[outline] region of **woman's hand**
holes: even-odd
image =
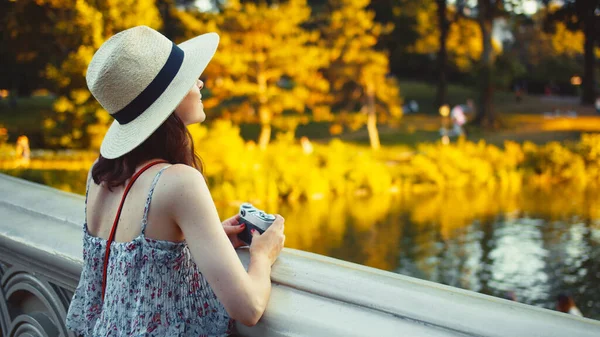
[[[244,224],[239,225],[239,218],[241,217],[237,214],[222,222],[223,228],[234,248],[238,248],[239,247],[247,245],[238,238],[238,234],[244,230],[245,226]]]
[[[285,238],[284,231],[284,219],[281,215],[276,215],[276,219],[270,227],[261,235],[258,231],[254,230],[252,232],[253,237],[250,247],[251,258],[260,257],[266,257],[271,265],[275,262],[281,251],[284,245]]]

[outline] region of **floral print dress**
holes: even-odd
[[[130,242],[112,242],[107,271],[107,280],[104,303],[102,299],[102,280],[104,256],[108,240],[90,235],[86,223],[84,224],[83,251],[83,270],[68,311],[66,322],[68,328],[81,336],[195,336],[228,336],[233,322],[194,262],[186,242],[175,242],[156,240],[145,237],[148,213],[154,189],[160,176],[168,166],[159,171],[153,181],[146,202],[141,227],[141,234]]]

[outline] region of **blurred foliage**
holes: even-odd
[[[567,182],[583,188],[587,186],[598,187],[600,182],[600,134],[583,134],[580,142],[574,146],[564,146],[557,142],[552,142],[540,147],[531,143],[525,143],[523,146],[526,160],[523,166],[534,179],[533,182],[542,186],[547,186]]]
[[[513,90],[512,86],[516,79],[522,78],[528,73],[526,68],[523,64],[514,54],[508,53],[504,53],[497,56],[495,64],[494,75],[495,75],[493,80],[496,87],[500,89]]]
[[[458,190],[489,190],[517,193],[525,186],[548,188],[565,185],[580,189],[600,187],[600,134],[584,134],[579,142],[571,144],[550,143],[542,145],[508,142],[501,148],[481,142],[475,143],[463,140],[447,145],[439,143],[421,144],[412,154],[398,148],[384,148],[375,154],[367,147],[349,144],[335,139],[325,144],[295,141],[292,132],[281,133],[264,152],[253,142],[246,142],[239,136],[239,128],[227,120],[219,120],[209,128],[202,125],[189,126],[196,146],[207,167],[206,172],[214,199],[225,201],[242,201],[271,202],[283,199],[293,203],[302,200],[326,199],[331,197],[364,196]],[[84,170],[90,166],[97,155],[94,151],[75,151],[59,152],[32,150],[32,160],[27,168],[37,170]],[[20,168],[18,161],[5,158],[0,163],[0,169],[7,170]]]
[[[553,3],[547,6],[541,6],[534,16],[517,15],[513,12],[504,12],[497,23],[499,28],[506,21],[508,31],[514,38],[503,41],[492,40],[495,59],[494,83],[502,89],[513,90],[512,85],[516,82],[527,83],[532,92],[543,93],[544,84],[560,84],[561,93],[576,94],[574,88],[568,84],[570,77],[583,72],[582,66],[584,46],[584,36],[576,17],[565,15],[574,2],[570,0],[566,10]],[[379,43],[390,51],[391,70],[397,77],[434,81],[438,79],[437,62],[440,30],[436,10],[436,1],[383,0],[372,2],[371,6],[376,12],[377,22],[393,22],[395,27],[393,32],[381,38]],[[447,41],[449,61],[448,68],[448,77],[452,82],[473,83],[478,70],[477,62],[480,58],[483,48],[480,26],[471,18],[478,10],[462,0],[447,4],[447,13],[450,25]],[[462,14],[457,15],[457,8],[461,3],[463,7]],[[517,0],[511,3],[512,7],[518,6],[522,1]],[[596,47],[596,57],[600,57],[600,48]],[[552,19],[552,25],[548,25],[548,19]]]
[[[456,16],[456,9],[452,7],[448,11],[449,20],[452,22],[449,30],[448,37],[446,42],[448,51],[449,61],[457,70],[464,72],[470,70],[476,65],[481,56],[483,48],[481,33],[477,22],[463,17],[459,17],[455,20],[450,19]],[[424,2],[422,7],[417,11],[416,16],[417,23],[416,30],[419,37],[409,49],[409,51],[417,54],[436,54],[440,47],[439,39],[440,29],[436,14],[436,5],[434,1]],[[496,44],[496,50],[500,51],[500,46]]]
[[[392,23],[382,24],[374,21],[375,13],[367,8],[370,0],[329,0],[327,9],[317,14],[316,24],[323,37],[321,43],[324,49],[328,51],[330,59],[330,66],[322,70],[332,87],[332,109],[337,111],[350,112],[355,112],[368,104],[368,96],[372,95],[375,99],[377,113],[389,117],[398,117],[402,114],[401,107],[402,103],[397,82],[389,74],[389,62],[386,53],[377,49],[377,44],[382,35],[388,34],[393,28]],[[316,116],[316,120],[322,119]]]
[[[7,143],[8,137],[8,132],[6,128],[1,124],[0,125],[0,160],[5,159],[7,159],[15,156],[15,149],[12,145]]]
[[[428,8],[431,9],[431,5],[434,4],[434,0],[417,1],[409,0],[379,0],[377,1],[372,1],[369,7],[375,11],[375,20],[384,24],[390,23],[394,25],[393,31],[380,37],[379,46],[383,47],[389,51],[390,55],[390,68],[393,74],[399,77],[403,77],[420,76],[420,78],[427,78],[431,73],[431,67],[427,67],[431,61],[431,55],[416,54],[409,51],[420,38],[419,30],[422,23],[418,22],[418,13],[427,13]],[[435,12],[432,12],[430,18],[435,18]]]
[[[356,128],[366,122],[366,117],[353,114],[368,104],[368,96],[372,97],[374,102],[372,108],[387,118],[400,116],[402,103],[397,83],[388,76],[388,59],[385,53],[374,49],[381,34],[391,29],[391,25],[382,25],[373,21],[374,13],[365,9],[370,1],[328,1],[324,9],[311,15],[311,9],[304,0],[295,0],[274,5],[267,2],[231,1],[224,4],[219,13],[206,13],[180,12],[181,21],[188,29],[187,38],[208,30],[217,30],[223,37],[215,58],[205,73],[209,96],[206,107],[217,107],[224,116],[238,122],[260,121],[263,129],[258,143],[263,149],[270,138],[270,125],[277,121],[284,121],[284,129],[294,130],[297,125],[307,123],[309,119],[288,117],[275,120],[274,115],[295,111],[300,113],[309,112],[315,121],[332,120],[337,118],[337,122]]]
[[[57,9],[70,11],[72,19],[68,22],[62,21],[56,22],[55,35],[75,36],[81,45],[69,52],[65,60],[59,65],[49,64],[46,70],[46,76],[58,85],[58,92],[59,96],[54,105],[55,117],[44,120],[44,126],[47,132],[46,138],[49,144],[69,148],[69,147],[82,148],[98,147],[99,143],[98,138],[102,138],[112,120],[106,112],[91,95],[85,85],[85,73],[88,65],[94,53],[107,38],[124,29],[138,25],[145,25],[155,28],[160,28],[161,20],[153,0],[122,0],[106,2],[93,2],[81,0],[77,0],[74,5],[72,1],[48,0],[38,0]]]
[[[384,22],[394,22],[395,28],[391,35],[381,40],[391,52],[390,60],[393,73],[398,76],[433,80],[437,80],[437,60],[440,44],[439,40],[440,30],[439,20],[437,14],[437,1],[433,0],[418,1],[402,0],[375,1],[372,6],[377,12],[377,20]],[[449,29],[446,43],[448,52],[448,75],[451,80],[472,80],[483,50],[483,43],[480,25],[470,16],[478,10],[464,10],[467,4],[463,1],[458,1],[452,4],[447,4],[447,16],[449,24]],[[502,42],[493,40],[492,44],[496,55],[502,51]],[[457,8],[457,4],[461,4],[461,9]]]
[[[332,112],[345,111],[339,122],[354,129],[367,120],[364,116],[349,116],[365,106],[381,115],[382,121],[400,116],[402,103],[397,83],[388,76],[388,58],[385,52],[374,49],[381,35],[393,28],[391,24],[384,25],[374,22],[374,13],[366,8],[371,1],[331,1],[319,15],[313,15],[306,0],[292,0],[274,4],[267,1],[230,1],[212,4],[217,11],[200,13],[188,0],[124,0],[105,2],[85,0],[26,0],[5,6],[11,15],[0,16],[3,21],[7,21],[9,30],[3,31],[2,39],[15,49],[1,55],[36,61],[57,97],[53,106],[54,113],[42,121],[46,146],[58,148],[98,148],[111,119],[90,94],[85,84],[85,71],[94,53],[109,36],[132,26],[145,25],[161,30],[177,42],[210,31],[217,31],[222,37],[216,56],[204,75],[207,86],[204,105],[237,122],[260,122],[263,129],[258,143],[264,148],[271,138],[270,130],[276,115],[284,115],[282,127],[290,130],[309,121],[305,118],[289,118],[290,113],[296,112],[313,116],[315,120],[331,120]],[[30,12],[39,16],[38,23],[26,23]],[[34,42],[43,37],[44,41],[37,50],[34,44],[21,42]]]
[[[264,148],[270,140],[273,116],[289,111],[303,113],[308,110],[322,109],[329,91],[329,84],[318,71],[328,64],[327,53],[318,46],[319,32],[306,30],[303,26],[310,17],[311,11],[305,0],[291,0],[275,5],[270,5],[265,2],[242,2],[232,0],[226,2],[219,13],[204,13],[180,12],[181,20],[187,28],[186,33],[187,38],[212,30],[217,31],[221,36],[221,41],[215,57],[203,75],[210,91],[209,97],[205,100],[207,108],[219,105],[225,115],[239,121],[260,121],[262,128],[259,144]]]
[[[377,122],[385,122],[391,119],[398,120],[402,113],[400,93],[397,81],[389,75],[389,60],[386,53],[376,48],[381,35],[391,32],[393,28],[392,23],[382,24],[374,21],[375,13],[367,8],[371,0],[330,0],[327,4],[327,9],[317,14],[315,22],[323,38],[321,44],[329,54],[330,66],[322,70],[332,87],[331,109],[348,114],[358,111],[368,116],[364,120],[367,124],[372,149],[380,148],[380,142],[377,130]],[[357,128],[362,119],[350,118],[346,115],[336,122],[344,122],[352,128]],[[326,119],[327,110],[323,109],[316,117],[316,121]]]
[[[513,30],[515,37],[515,41],[508,49],[506,55],[520,63],[528,72],[517,74],[512,78],[527,83],[528,91],[534,93],[544,93],[545,85],[552,84],[560,87],[561,92],[575,94],[574,88],[570,84],[570,78],[575,74],[581,73],[581,66],[584,36],[582,32],[568,30],[565,23],[557,22],[552,30],[545,29],[545,18],[551,9],[544,9],[529,19],[520,18],[515,20]]]
[[[34,182],[49,186],[68,192],[77,193],[81,195],[85,195],[87,170],[83,169],[76,170],[72,169],[51,169],[47,168],[43,169],[25,168],[12,168],[10,169],[2,169],[1,172],[9,175],[14,176]]]
[[[560,86],[561,93],[572,94],[577,94],[570,83],[570,79],[573,75],[585,73],[582,65],[584,57],[585,33],[578,28],[579,20],[573,13],[569,14],[571,3],[564,7],[553,4],[541,9],[529,19],[519,18],[515,19],[512,31],[515,36],[515,41],[510,49],[518,52],[520,62],[528,69],[528,74],[520,77],[531,83],[532,92],[543,93],[542,87],[538,83],[546,84],[550,83]],[[596,42],[595,57],[600,57],[600,47]],[[597,18],[598,24],[595,26],[600,27],[600,22]]]
[[[262,123],[259,145],[264,148],[271,138],[271,125],[290,131],[301,125],[314,122],[331,122],[330,133],[336,134],[359,129],[367,122],[372,135],[376,124],[397,125],[402,103],[396,78],[389,73],[435,80],[435,56],[439,48],[439,31],[434,0],[418,2],[407,0],[362,0],[216,1],[209,1],[213,11],[200,12],[191,0],[117,0],[113,1],[21,0],[0,3],[0,22],[7,28],[0,32],[0,40],[10,48],[0,50],[0,87],[18,88],[25,82],[25,94],[35,86],[44,86],[57,95],[52,114],[39,121],[45,131],[44,146],[56,148],[98,148],[111,119],[88,92],[85,82],[85,70],[94,52],[108,36],[131,26],[143,24],[159,29],[169,37],[179,41],[210,31],[221,33],[221,44],[214,60],[205,71],[205,106],[235,123]],[[580,27],[564,20],[553,21],[552,29],[545,29],[545,18],[565,12],[549,6],[530,18],[502,11],[515,40],[494,43],[494,85],[506,89],[513,88],[515,84],[533,92],[542,92],[545,84],[558,84],[562,91],[574,94],[577,88],[569,84],[570,77],[580,71],[584,37]],[[477,8],[460,1],[448,5],[448,15],[451,22],[447,41],[450,65],[448,79],[452,81],[472,81],[482,68],[475,65],[483,52],[481,28],[473,19]],[[520,2],[510,2],[513,7]]]
[[[417,154],[412,158],[408,165],[399,165],[398,170],[402,185],[409,185],[413,190],[421,191],[451,188],[476,187],[485,188],[501,188],[505,189],[520,188],[522,177],[518,166],[523,160],[523,155],[519,145],[515,143],[507,142],[504,150],[492,145],[485,144],[485,142],[474,143],[461,140],[459,142],[449,145],[444,145],[440,143],[432,144],[424,144],[419,146]]]
[[[581,31],[571,31],[566,28],[566,24],[561,22],[557,22],[553,33],[543,33],[542,38],[544,40],[549,40],[551,44],[553,53],[559,55],[563,55],[572,57],[583,53],[583,46],[584,36]]]
[[[28,95],[35,89],[42,86],[51,87],[52,82],[45,80],[41,74],[48,64],[62,61],[65,55],[64,49],[68,44],[68,39],[58,36],[54,33],[52,16],[66,20],[70,19],[66,11],[55,10],[49,4],[33,1],[1,1],[0,6],[0,46],[0,88],[13,90],[13,94]]]
[[[292,202],[303,199],[315,199],[354,192],[373,194],[385,193],[391,185],[391,177],[384,164],[380,161],[374,159],[368,148],[361,148],[335,141],[327,146],[312,144],[313,152],[305,150],[294,138],[292,132],[280,134],[266,151],[261,151],[253,142],[245,143],[239,135],[239,129],[227,121],[219,121],[208,130],[203,126],[195,126],[190,128],[201,156],[205,160],[212,193],[217,200],[276,200],[280,197]]]

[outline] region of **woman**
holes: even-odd
[[[284,219],[278,215],[274,224],[262,235],[255,233],[250,248],[251,261],[247,272],[233,249],[243,245],[236,237],[243,229],[236,215],[221,224],[185,125],[205,121],[200,91],[204,85],[198,78],[216,51],[219,39],[217,33],[206,34],[177,45],[149,27],[135,27],[117,34],[104,43],[94,56],[88,68],[86,80],[92,94],[115,119],[103,141],[99,157],[88,176],[88,190],[86,194],[86,222],[84,226],[84,267],[67,316],[67,326],[81,336],[226,336],[234,319],[248,326],[255,325],[264,312],[271,290],[270,275],[271,267],[283,247]]]

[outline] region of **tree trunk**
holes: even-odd
[[[162,20],[163,21],[162,30],[163,35],[174,41],[176,33],[176,29],[175,25],[176,23],[171,14],[170,10],[176,6],[175,1],[171,0],[157,0],[156,5]]]
[[[265,150],[267,147],[270,141],[271,135],[271,127],[270,123],[265,122],[261,122],[261,129],[259,137],[258,142],[260,149]]]
[[[436,102],[438,108],[447,103],[447,39],[449,24],[447,16],[447,7],[446,0],[437,0],[437,11],[440,29],[438,60],[438,84]]]
[[[594,8],[591,8],[585,15],[583,19],[585,41],[584,42],[584,69],[582,85],[582,91],[581,104],[593,104],[595,100],[595,56],[594,52],[595,38],[596,38],[595,33],[596,32],[595,23],[596,19],[594,13]]]
[[[375,105],[375,92],[373,86],[368,86],[367,91],[367,127],[371,148],[374,150],[380,150],[380,140],[378,131],[377,126],[377,119]]]
[[[259,89],[259,117],[261,125],[261,130],[260,135],[258,141],[259,146],[262,150],[266,149],[270,141],[271,135],[271,112],[267,106],[267,99],[266,92],[267,86],[266,79],[262,71],[262,64],[259,64],[258,67],[259,72],[257,78]]]
[[[270,111],[261,97],[261,103],[259,107],[259,116],[261,125],[261,129],[260,134],[258,139],[259,149],[265,150],[270,142],[271,134],[271,116]]]
[[[494,62],[492,52],[492,34],[493,17],[492,13],[493,9],[492,4],[485,0],[478,0],[479,14],[478,22],[481,30],[483,43],[483,49],[480,62],[480,93],[479,106],[477,110],[477,114],[474,122],[484,127],[493,127],[497,124],[493,108],[493,88],[492,79]]]

